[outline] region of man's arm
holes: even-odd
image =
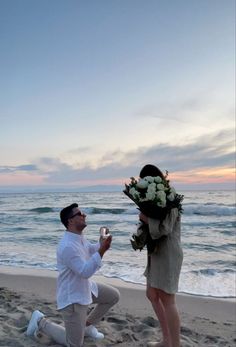
[[[80,276],[80,277],[88,279],[89,278],[100,268],[102,264],[101,260],[106,251],[110,248],[112,237],[110,237],[104,240],[103,240],[98,251],[93,254],[88,260],[83,259],[76,249],[70,246],[65,248],[63,252],[63,260],[67,267],[71,269],[74,273]]]
[[[94,254],[96,251],[97,253],[100,247],[100,242],[98,242],[94,244],[93,244],[88,241],[89,251],[90,255]]]
[[[72,247],[69,246],[64,249],[63,254],[63,260],[64,264],[76,274],[83,278],[90,278],[101,266],[101,257],[99,253],[97,252],[95,253],[87,260],[81,257],[77,250],[76,250]]]

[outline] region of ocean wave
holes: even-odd
[[[183,248],[187,248],[193,250],[193,249],[197,249],[200,251],[205,252],[203,251],[212,252],[221,252],[231,250],[233,251],[235,248],[235,243],[227,243],[218,245],[218,244],[213,245],[209,244],[203,243],[200,241],[199,243],[187,242],[189,243],[182,242]]]
[[[219,271],[215,269],[204,269],[197,271],[193,271],[181,272],[180,283],[179,288],[179,292],[195,295],[208,296],[226,298],[231,298],[235,297],[235,279],[236,275],[235,271],[228,269],[224,271]],[[106,262],[98,273],[106,277],[117,278],[122,280],[126,282],[137,284],[141,284],[145,285],[146,281],[145,277],[143,275],[143,269],[139,267],[134,268],[123,264],[119,264],[119,268],[115,267],[115,264],[108,264]]]
[[[53,270],[57,270],[56,264],[54,264],[54,265],[41,262],[35,262],[22,260],[6,259],[2,260],[1,258],[0,263],[0,265],[7,266],[18,267],[22,268],[37,269],[44,269]]]
[[[220,206],[230,207],[234,207],[235,209],[236,205],[236,204],[231,204],[217,203],[216,205],[215,201],[213,204],[213,202],[209,202],[204,204],[208,206],[214,205],[215,207],[215,205]]]
[[[198,204],[190,203],[192,204],[184,205],[184,214],[187,215],[203,215],[207,216],[211,215],[222,216],[232,216],[236,214],[236,207],[233,205],[229,206],[216,204]]]
[[[119,208],[103,208],[92,207],[88,208],[85,208],[84,211],[89,214],[121,214],[125,212],[126,210],[127,209]]]
[[[221,204],[207,203],[205,204],[192,203],[184,205],[184,215],[192,215],[213,216],[211,215],[220,216],[232,216],[236,214],[236,206],[232,204],[227,205]],[[86,207],[83,209],[86,214],[130,214],[128,215],[138,214],[138,209],[134,205],[133,208],[108,208],[90,207]],[[41,214],[46,213],[59,212],[61,208],[43,206],[45,207],[38,207],[27,210],[28,212],[33,213]]]
[[[235,285],[236,275],[235,271],[225,270],[227,271],[221,271],[213,269],[203,269],[198,271],[182,272],[180,276],[180,281],[179,292],[181,292],[196,295],[208,296],[224,298],[233,298],[236,296]]]
[[[42,213],[46,213],[55,212],[55,209],[50,207],[37,207],[39,208],[34,208],[29,210],[29,212],[33,212],[41,214]]]
[[[231,274],[235,274],[236,272],[234,269],[225,269],[221,270],[212,268],[205,268],[207,269],[202,269],[190,271],[194,274],[200,275],[213,276],[220,274],[230,273]]]
[[[218,203],[214,202],[207,202],[203,205],[208,206],[217,206],[232,207],[236,207],[236,204],[234,203],[224,203],[216,202]],[[201,205],[199,204],[201,203],[192,201],[190,202],[185,204],[185,206],[190,205]],[[190,200],[193,198],[189,199]]]

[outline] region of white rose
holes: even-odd
[[[157,206],[162,207],[166,207],[166,200],[160,200],[157,202]]]
[[[158,199],[157,204],[157,205],[161,207],[165,207],[166,205],[166,195],[164,191],[159,191],[156,193],[157,201]]]
[[[147,192],[156,192],[156,184],[154,183],[152,183],[148,185]]]
[[[154,181],[157,183],[161,183],[162,181],[161,177],[157,176],[155,178],[154,176]]]
[[[171,192],[173,193],[170,193],[167,197],[168,200],[170,201],[174,201],[175,197],[175,193]]]
[[[166,195],[164,191],[158,191],[156,194],[157,198],[160,199],[166,199]]]
[[[146,197],[148,201],[149,200],[153,201],[155,199],[156,195],[155,191],[149,191],[146,193]]]
[[[139,199],[140,195],[140,193],[133,187],[131,188],[130,188],[129,192],[135,199]]]
[[[148,181],[149,183],[153,183],[154,181],[154,177],[150,176],[146,176],[145,178],[144,176],[144,180]]]
[[[176,191],[174,187],[170,187],[170,192],[176,194]]]
[[[147,188],[148,186],[148,182],[146,180],[142,179],[140,179],[137,184],[137,187],[143,189]]]
[[[165,188],[163,184],[159,183],[161,184],[157,184],[157,189],[161,191],[164,191],[164,187]]]

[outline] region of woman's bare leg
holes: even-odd
[[[159,297],[158,289],[147,286],[147,291],[146,293],[147,297],[151,302],[154,310],[160,323],[163,339],[160,343],[150,344],[150,346],[161,347],[171,347],[170,332],[169,334],[168,322],[166,318],[165,311],[162,303]]]
[[[168,325],[171,343],[170,347],[180,347],[180,319],[178,311],[176,304],[176,301],[175,294],[169,294],[159,289],[158,290],[158,294],[164,308],[165,316],[167,321],[167,325]]]

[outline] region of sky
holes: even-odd
[[[50,189],[57,187],[66,188],[99,185],[123,185],[132,176],[137,177],[142,166],[148,163],[156,165],[163,171],[168,170],[171,181],[178,186],[188,189],[233,189],[235,176],[235,6],[234,0],[80,0],[0,0],[0,188],[43,187]]]

